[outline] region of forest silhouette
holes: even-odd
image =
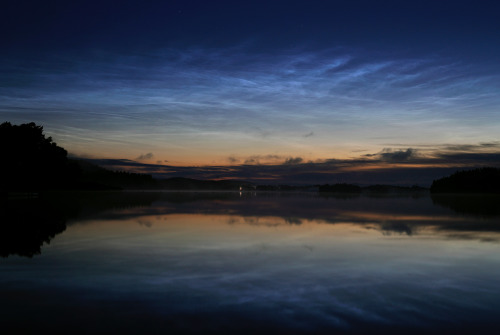
[[[67,151],[55,143],[51,137],[46,137],[43,131],[43,127],[32,122],[27,124],[13,125],[9,122],[5,122],[0,125],[0,150],[4,158],[4,163],[0,165],[0,190],[6,192],[18,191],[27,192],[53,190],[115,190],[127,188],[155,188],[156,182],[151,175],[108,170],[83,160],[69,159]]]
[[[78,179],[79,171],[78,166],[72,162],[68,160],[66,150],[56,144],[51,137],[45,137],[42,126],[37,126],[34,122],[30,123],[18,125],[13,125],[9,122],[5,122],[0,125],[0,151],[4,159],[4,163],[0,165],[0,177],[2,188],[8,190],[24,190],[22,191],[62,188],[68,188]]]
[[[66,150],[55,143],[51,137],[46,137],[43,131],[43,127],[32,122],[19,125],[13,125],[9,122],[5,122],[0,125],[0,151],[4,158],[4,162],[0,166],[0,190],[3,194],[10,192],[35,192],[49,190],[104,190],[137,189],[192,190],[224,190],[289,191],[301,191],[309,189],[315,189],[322,193],[400,193],[415,192],[420,193],[428,190],[417,186],[409,187],[382,185],[374,185],[362,187],[352,184],[344,184],[305,186],[275,185],[257,185],[247,182],[235,180],[199,180],[179,177],[164,179],[156,179],[151,175],[147,174],[108,170],[83,159],[70,159]],[[460,171],[450,176],[435,180],[429,190],[433,193],[500,193],[500,169],[488,167],[466,171]]]
[[[500,193],[500,169],[489,167],[463,171],[459,171],[449,176],[433,181],[430,189],[431,193]]]

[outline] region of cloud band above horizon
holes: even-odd
[[[33,121],[43,124],[61,144],[77,155],[132,159],[146,152],[155,152],[155,160],[167,160],[175,164],[222,164],[230,156],[258,156],[275,155],[302,158],[307,161],[334,156],[344,159],[352,156],[352,152],[366,149],[371,155],[383,149],[386,143],[409,141],[422,145],[450,144],[462,146],[466,138],[470,145],[497,140],[500,118],[497,108],[500,104],[500,79],[488,65],[472,66],[450,58],[431,56],[424,58],[376,55],[343,48],[318,52],[293,50],[288,53],[264,55],[247,54],[245,46],[223,49],[160,50],[144,55],[101,53],[46,55],[46,59],[21,62],[11,59],[3,65],[7,85],[0,97],[0,114],[12,123]]]

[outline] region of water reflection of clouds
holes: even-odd
[[[152,221],[140,219],[137,219],[137,223],[142,226],[144,226],[148,228],[151,228],[153,225]],[[159,220],[163,219],[162,218],[158,216],[154,219]]]
[[[357,334],[366,333],[373,327],[395,331],[399,327],[410,328],[422,333],[429,327],[441,326],[452,327],[463,320],[474,323],[484,317],[491,321],[498,308],[500,265],[495,243],[478,243],[478,238],[494,237],[499,232],[492,219],[476,219],[453,213],[449,209],[437,207],[428,198],[387,200],[356,198],[346,200],[290,197],[236,200],[224,199],[197,201],[182,201],[156,200],[149,206],[126,206],[123,211],[116,205],[99,214],[92,211],[92,219],[84,219],[86,223],[69,225],[63,237],[55,240],[44,252],[45,264],[57,264],[50,272],[42,270],[32,277],[43,283],[57,281],[56,287],[70,287],[81,295],[88,306],[111,304],[118,316],[145,312],[132,309],[121,310],[124,297],[154,311],[175,330],[195,319],[206,327],[224,327],[237,330],[242,323],[255,325],[254,334],[261,328],[308,333],[352,332]],[[4,281],[15,283],[16,272],[5,271]],[[37,264],[28,271],[37,272]],[[475,241],[466,240],[468,233]],[[151,223],[149,228],[140,224]],[[56,250],[66,251],[57,255]]]
[[[121,220],[135,217],[139,223],[151,227],[153,221],[168,220],[170,216],[179,214],[225,216],[224,221],[231,225],[242,224],[257,226],[277,227],[283,225],[301,225],[312,222],[318,224],[341,224],[348,223],[379,231],[385,237],[405,235],[416,237],[474,239],[485,242],[495,242],[500,240],[500,227],[495,220],[496,216],[483,215],[466,215],[445,209],[451,205],[447,201],[444,208],[428,197],[413,198],[409,197],[355,197],[347,199],[343,198],[320,198],[309,195],[280,195],[256,196],[240,198],[230,194],[212,195],[199,195],[201,199],[183,194],[180,199],[173,197],[171,193],[164,198],[155,199],[150,206],[128,207],[123,209],[115,208],[100,213],[99,220]]]
[[[234,212],[226,221],[229,225],[244,224],[254,226],[276,227],[286,225],[293,224],[288,218],[275,217],[269,216],[262,217],[256,216],[239,216]],[[303,222],[301,222],[301,220],[299,224]]]

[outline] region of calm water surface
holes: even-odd
[[[188,193],[124,193],[56,194],[39,199],[6,201],[3,205],[0,269],[1,326],[18,332],[87,333],[250,333],[354,333],[498,333],[500,328],[500,213],[498,197],[476,196],[435,197],[383,196],[326,197],[312,194]]]

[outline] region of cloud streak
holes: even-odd
[[[417,152],[415,149],[409,148],[405,150],[394,150],[390,148],[384,148],[382,151],[376,154],[367,154],[363,156],[368,157],[376,157],[383,161],[395,163],[398,162],[406,162],[416,157],[417,156]]]
[[[135,159],[140,161],[143,160],[149,160],[154,158],[154,154],[152,153],[148,153],[146,154],[142,154]]]
[[[150,50],[142,54],[120,54],[112,52],[60,53],[57,59],[49,57],[24,61],[9,58],[1,64],[3,89],[0,95],[0,113],[13,122],[33,121],[49,125],[59,142],[73,152],[98,154],[104,150],[118,158],[125,147],[140,151],[146,147],[155,148],[156,158],[183,161],[170,155],[180,147],[190,150],[196,155],[216,152],[223,158],[249,147],[261,153],[270,143],[282,157],[305,156],[304,152],[310,152],[313,159],[325,158],[314,152],[321,146],[324,153],[327,149],[325,143],[371,143],[380,147],[386,135],[396,140],[411,138],[413,142],[444,142],[456,131],[476,142],[486,143],[496,138],[500,117],[496,111],[500,103],[500,77],[489,65],[473,66],[456,60],[438,56],[423,58],[377,54],[369,51],[341,48],[311,51],[296,49],[287,52],[263,54],[250,53],[245,45],[221,49],[199,48]],[[250,164],[266,161],[255,157],[240,160]],[[385,152],[381,157],[398,159],[397,153]],[[344,152],[351,152],[347,144]]]
[[[108,159],[92,160],[97,164],[113,169],[124,170],[152,174],[158,178],[181,177],[204,179],[237,179],[251,181],[262,184],[277,184],[281,183],[294,184],[356,183],[363,185],[374,184],[413,185],[430,186],[433,180],[447,175],[458,170],[483,166],[491,166],[500,167],[500,151],[483,152],[483,148],[491,149],[495,146],[481,144],[476,146],[471,145],[468,152],[461,152],[446,150],[450,146],[444,145],[437,149],[429,150],[420,152],[412,148],[402,149],[396,149],[386,148],[380,152],[373,154],[365,154],[357,158],[343,159],[325,159],[307,162],[301,157],[285,157],[278,155],[256,155],[245,158],[229,157],[229,165],[193,166],[180,166],[149,164],[123,159]]]

